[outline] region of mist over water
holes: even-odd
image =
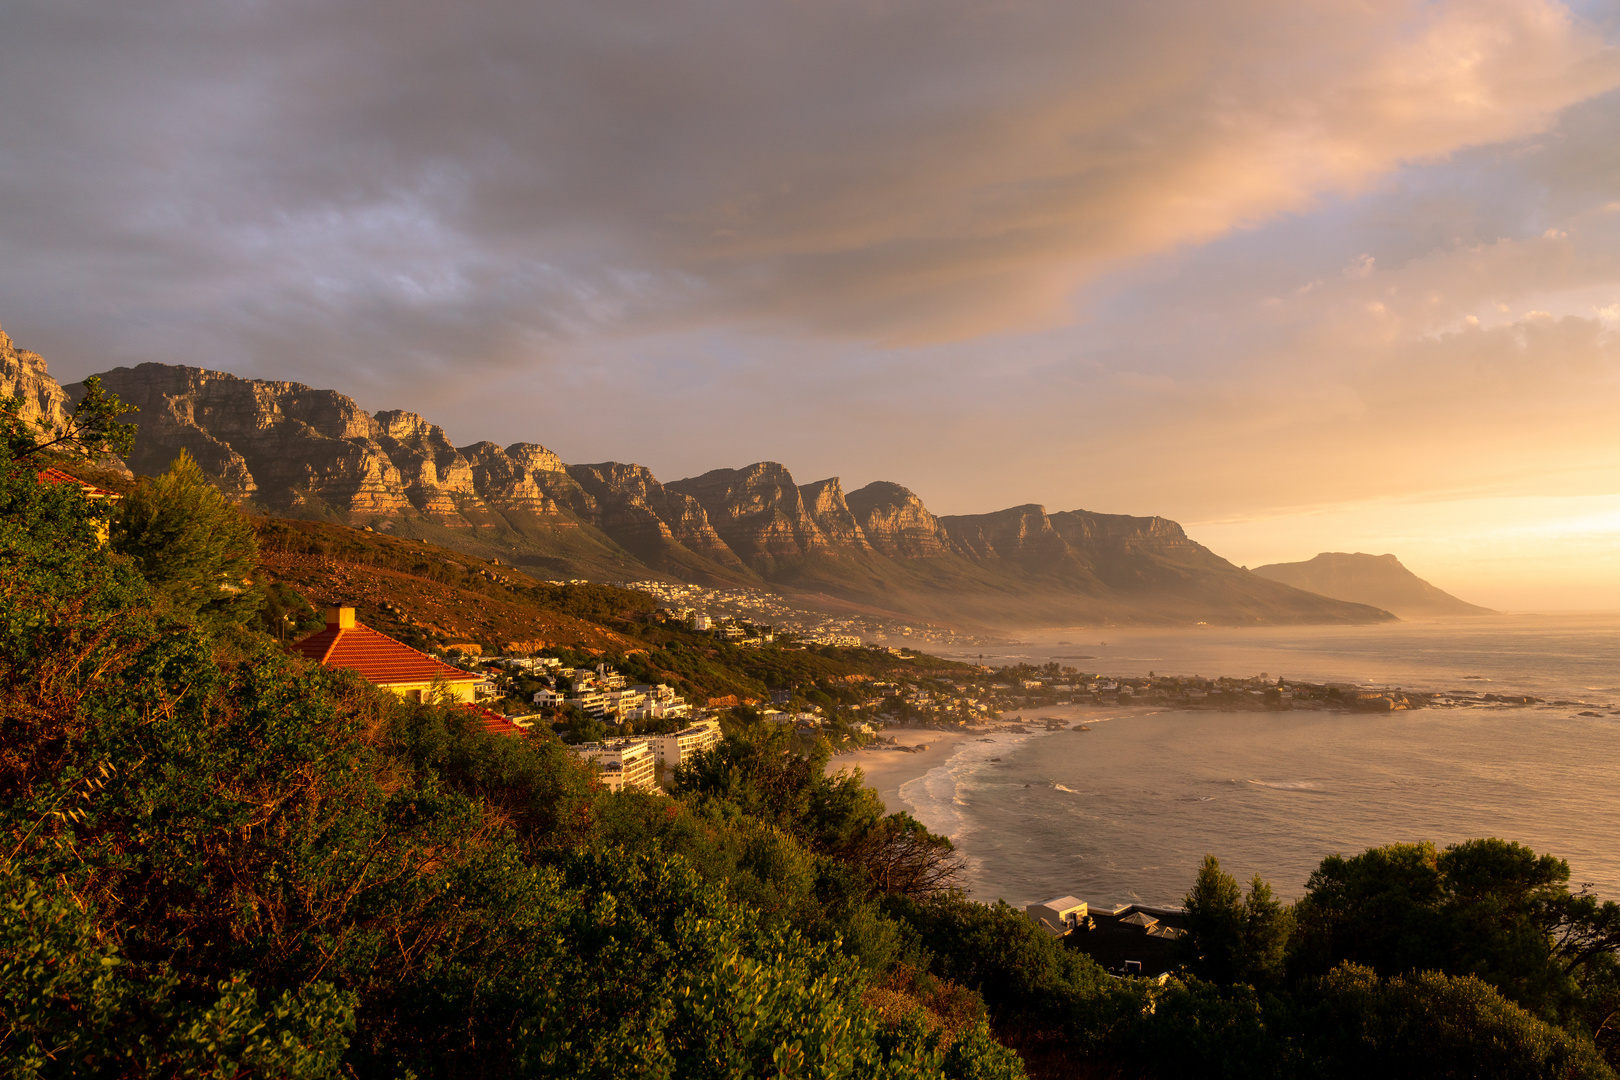
[[[901,787],[901,796],[925,825],[952,836],[969,861],[971,896],[1020,904],[1068,892],[1095,903],[1180,901],[1206,852],[1243,880],[1259,872],[1286,898],[1296,898],[1323,855],[1401,841],[1431,840],[1440,845],[1478,836],[1501,836],[1568,859],[1575,883],[1590,882],[1606,898],[1620,895],[1620,617],[1511,618],[1373,628],[1063,632],[984,658],[992,665],[1091,654],[1093,660],[1063,659],[1058,662],[1102,675],[1199,674],[1399,685],[1409,689],[1517,693],[1580,704],[1412,710],[1389,714],[1304,711],[1226,713],[1155,708],[1037,710],[1023,716],[1061,715],[1090,726],[1089,732],[1001,734],[966,743],[952,761]]]

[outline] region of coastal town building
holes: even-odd
[[[693,756],[718,744],[723,739],[719,722],[712,719],[705,719],[677,733],[652,737],[651,742],[657,764],[666,768],[673,768],[689,760]]]
[[[1066,895],[1026,906],[1026,913],[1036,924],[1054,937],[1065,936],[1084,924],[1088,916],[1088,904],[1071,895]]]
[[[74,487],[89,500],[113,502],[120,500],[122,496],[117,493],[83,480],[55,467],[48,467],[38,472],[37,477],[40,483],[56,486],[67,485]],[[96,522],[95,529],[99,543],[105,544],[109,536],[108,523],[104,520]]]
[[[570,748],[579,756],[598,765],[604,783],[611,791],[620,791],[628,787],[652,790],[655,786],[657,764],[653,750],[648,741],[637,739],[618,739],[597,743],[578,744]]]
[[[354,670],[367,681],[410,700],[418,701],[442,699],[457,702],[473,702],[481,676],[441,662],[371,628],[357,622],[353,607],[329,607],[324,629],[293,644],[291,651],[326,667]]]

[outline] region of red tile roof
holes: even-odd
[[[465,703],[463,707],[476,714],[485,733],[512,736],[521,736],[525,733],[524,729],[504,716],[481,706]]]
[[[118,494],[83,480],[55,467],[49,467],[37,473],[39,482],[53,485],[66,484],[78,485],[85,490],[86,494],[92,497],[109,498],[119,498]]]
[[[383,686],[436,681],[459,682],[479,681],[480,676],[443,663],[357,622],[353,627],[341,628],[329,625],[323,630],[294,644],[291,651],[329,667],[353,669],[372,683]]]

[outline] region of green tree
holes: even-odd
[[[113,524],[112,545],[115,551],[131,557],[166,607],[177,616],[214,626],[244,623],[256,614],[263,600],[263,585],[255,580],[258,550],[256,533],[244,515],[211,484],[189,453],[183,450],[164,475],[136,486]]]
[[[1290,907],[1275,899],[1270,885],[1256,873],[1244,898],[1242,936],[1242,966],[1239,976],[1242,981],[1264,988],[1278,983],[1284,977],[1287,949],[1294,925],[1293,913]]]
[[[1245,921],[1240,887],[1236,879],[1222,870],[1216,855],[1206,855],[1193,885],[1184,901],[1188,923],[1186,934],[1181,943],[1182,960],[1200,979],[1219,984],[1235,983],[1243,966],[1244,932]]]
[[[20,419],[20,399],[0,399],[0,429],[8,456],[13,462],[51,455],[94,460],[110,455],[126,456],[133,447],[135,424],[121,422],[121,417],[138,411],[134,407],[121,402],[115,394],[104,391],[98,377],[92,376],[84,380],[84,394],[69,416],[59,423],[40,417],[31,425]]]
[[[1246,983],[1263,988],[1281,980],[1293,919],[1290,909],[1275,899],[1270,885],[1255,874],[1245,895],[1234,878],[1222,870],[1217,857],[1207,854],[1185,902],[1189,925],[1180,947],[1184,964],[1201,979],[1218,984]]]

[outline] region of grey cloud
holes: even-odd
[[[547,362],[584,337],[750,322],[788,333],[918,342],[1064,321],[1071,290],[1114,260],[1196,241],[1364,183],[1398,161],[1539,130],[1562,107],[1616,83],[1616,58],[1595,34],[1540,0],[1444,5],[1408,3],[1074,4],[1020,0],[797,4],[727,2],[519,3],[514,0],[154,3],[11,4],[0,19],[0,236],[9,254],[0,289],[72,357],[234,356],[259,366],[331,364],[364,381],[426,378],[439,368]],[[303,360],[312,341],[330,355]]]

